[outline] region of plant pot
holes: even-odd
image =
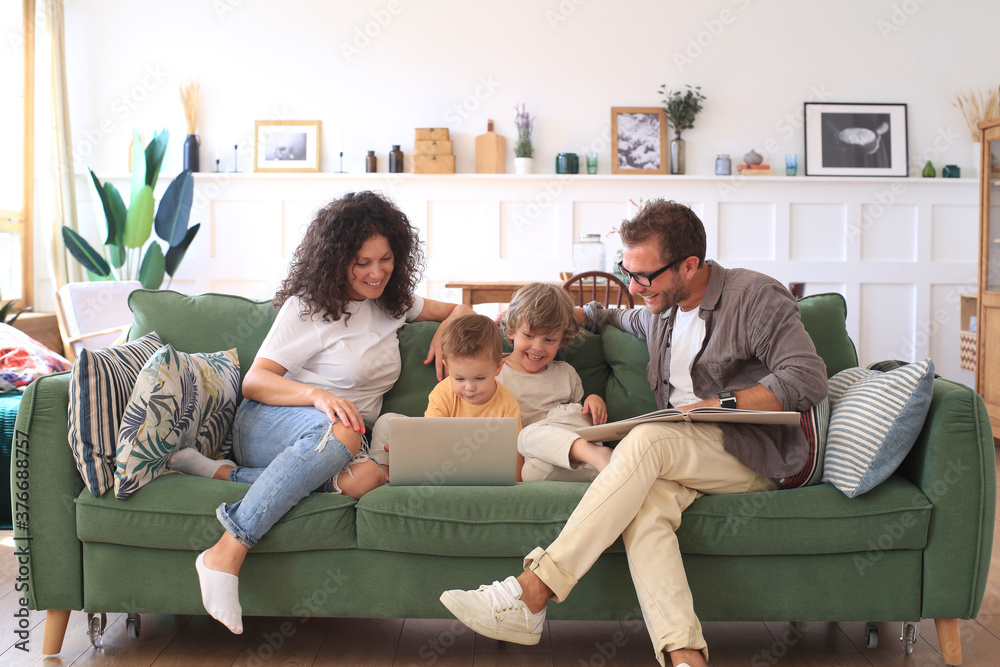
[[[534,159],[530,157],[515,157],[514,161],[515,171],[516,175],[525,175],[533,173],[533,167]]]
[[[685,174],[685,141],[679,137],[671,140],[670,145],[670,174]]]
[[[199,156],[200,138],[195,134],[188,134],[183,145],[183,169],[195,172],[199,172]]]

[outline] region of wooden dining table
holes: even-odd
[[[462,289],[462,303],[467,306],[471,306],[483,303],[510,303],[513,295],[517,290],[533,281],[501,281],[497,282],[452,282],[446,283],[445,287],[449,289]],[[563,282],[551,282],[550,284],[561,287]]]

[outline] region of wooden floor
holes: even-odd
[[[141,615],[141,637],[128,640],[124,614],[110,614],[102,648],[94,650],[86,633],[86,613],[73,612],[61,654],[44,658],[41,653],[45,621],[44,612],[28,612],[28,652],[16,648],[21,609],[14,585],[17,576],[11,531],[0,531],[0,591],[7,593],[0,598],[0,666],[31,665],[54,667],[62,665],[171,666],[222,666],[257,667],[261,665],[373,667],[450,666],[504,666],[587,667],[657,665],[648,636],[642,623],[550,621],[537,648],[491,641],[475,635],[456,622],[403,619],[320,619],[246,618],[245,634],[235,637],[208,616]],[[943,665],[933,621],[927,619],[919,624],[919,639],[912,655],[906,657],[899,642],[900,623],[880,623],[880,645],[870,651],[864,647],[864,623],[705,623],[712,667],[933,667]],[[1000,667],[1000,536],[997,525],[988,587],[978,619],[960,622],[965,667]]]

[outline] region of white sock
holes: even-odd
[[[199,577],[204,607],[211,616],[222,623],[235,634],[242,634],[243,630],[242,621],[242,610],[239,602],[238,585],[238,577],[234,575],[209,568],[204,563],[205,551],[196,558],[196,569]]]
[[[168,468],[187,474],[209,478],[213,478],[217,470],[224,465],[237,466],[234,462],[226,460],[215,460],[207,457],[193,447],[187,447],[174,452],[169,458],[167,464]]]

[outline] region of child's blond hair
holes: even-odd
[[[539,333],[557,332],[561,335],[560,348],[565,348],[572,344],[581,334],[577,321],[572,299],[566,289],[545,283],[536,282],[527,284],[516,292],[501,323],[506,336],[512,339],[519,328],[525,326],[530,332]]]
[[[497,364],[501,363],[503,352],[503,346],[502,335],[496,323],[488,317],[478,314],[469,314],[457,318],[447,326],[442,335],[442,353],[445,360],[452,359],[463,359],[487,357]]]

